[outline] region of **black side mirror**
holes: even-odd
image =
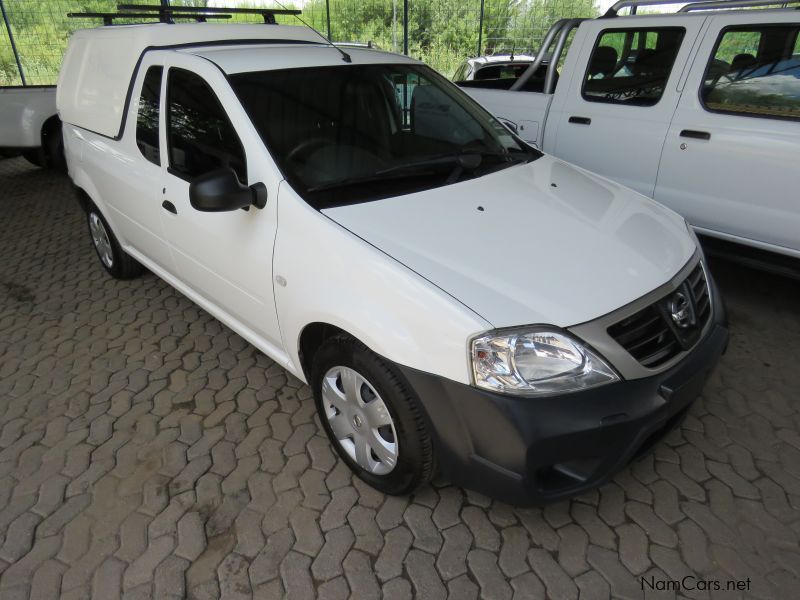
[[[230,211],[242,208],[248,209],[252,204],[258,208],[265,208],[267,200],[267,189],[263,183],[257,183],[249,187],[242,184],[233,170],[226,166],[197,177],[191,183],[189,189],[190,203],[195,210],[206,212],[217,212]]]

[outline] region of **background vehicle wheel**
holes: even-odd
[[[405,386],[390,365],[369,350],[361,343],[347,336],[341,335],[328,339],[314,355],[311,376],[311,381],[320,420],[337,452],[359,478],[384,493],[398,495],[407,494],[430,480],[434,470],[434,454],[431,440],[419,401]]]
[[[57,120],[53,124],[48,127],[47,134],[44,138],[43,143],[43,147],[46,157],[46,163],[49,168],[63,172],[67,170],[65,157],[61,122]]]
[[[91,238],[95,249],[102,265],[109,274],[118,279],[130,279],[141,274],[143,267],[131,256],[124,252],[110,227],[96,206],[90,205],[87,210],[87,219]]]
[[[43,150],[40,148],[34,148],[36,149],[27,150],[21,154],[27,161],[35,166],[39,167],[43,167],[45,163],[45,156]]]

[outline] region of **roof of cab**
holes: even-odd
[[[57,105],[61,120],[112,138],[120,136],[122,131],[122,121],[137,65],[143,52],[148,49],[161,48],[186,48],[191,46],[247,43],[264,44],[327,44],[326,40],[312,29],[302,26],[247,24],[214,24],[210,23],[168,24],[153,24],[103,27],[76,31],[71,37],[61,68],[57,90]]]
[[[216,64],[227,74],[278,69],[326,66],[339,66],[344,64],[342,53],[335,47],[328,45],[295,46],[289,52],[272,47],[261,45],[245,45],[229,46],[221,45],[213,47],[200,47],[181,49],[182,53],[189,53],[208,59]],[[345,48],[344,50],[350,57],[353,64],[419,63],[419,61],[403,55],[375,49],[361,48]]]

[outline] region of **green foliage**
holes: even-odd
[[[457,66],[467,58],[485,54],[513,51],[518,53],[535,51],[549,26],[560,17],[597,16],[594,0],[485,0],[483,32],[479,36],[480,0],[409,0],[409,54],[426,62],[444,74],[451,75]],[[117,0],[4,0],[28,84],[55,84],[62,56],[70,35],[74,29],[97,26],[97,21],[66,19],[66,12],[115,12]],[[330,34],[335,41],[372,41],[385,50],[403,51],[403,0],[330,0]],[[4,27],[0,36],[0,85],[20,85],[19,76]],[[308,0],[302,4],[302,19],[326,35],[328,30],[326,0]],[[300,8],[300,2],[254,2],[236,2],[236,6]],[[209,4],[207,0],[173,0],[173,5],[200,6]],[[231,22],[259,22],[261,17],[237,14]],[[280,23],[299,24],[293,16],[277,18]],[[158,4],[158,0],[138,0],[138,3]]]

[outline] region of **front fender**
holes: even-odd
[[[466,342],[472,335],[490,328],[490,324],[449,295],[389,256],[362,240],[309,206],[284,182],[279,191],[279,226],[274,250],[275,298],[283,342],[291,363],[290,368],[300,377],[302,373],[299,352],[299,336],[308,324],[318,322],[333,325],[353,335],[375,352],[396,363],[465,383],[470,381]]]

